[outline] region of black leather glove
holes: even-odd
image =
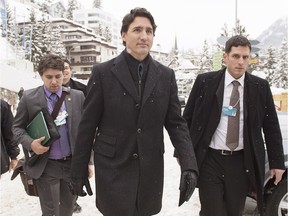
[[[181,175],[180,184],[180,188],[179,186],[180,192],[182,192],[184,196],[184,200],[187,201],[189,200],[194,191],[197,184],[197,175],[194,171],[190,171],[191,170],[187,171],[183,171]]]
[[[91,196],[93,193],[88,179],[79,179],[71,178],[71,180],[69,186],[70,189],[73,195],[82,196],[86,196],[87,194]],[[86,191],[83,190],[83,186],[85,186],[86,190]],[[87,193],[85,192],[87,191]]]

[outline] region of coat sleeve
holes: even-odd
[[[192,170],[198,173],[198,168],[195,155],[186,121],[181,115],[181,106],[178,97],[178,92],[177,85],[174,71],[171,76],[170,85],[171,86],[169,104],[167,114],[165,120],[165,127],[170,137],[172,143],[177,153],[182,171],[187,170]]]
[[[265,102],[265,112],[263,116],[263,130],[268,156],[270,169],[285,169],[284,160],[283,141],[280,127],[277,114],[274,103],[273,97],[268,82],[265,82],[267,91],[265,97],[266,97]]]
[[[94,139],[99,122],[100,122],[103,111],[103,100],[101,84],[100,79],[100,73],[94,65],[91,78],[89,80],[87,87],[87,94],[85,98],[83,107],[83,111],[77,134],[76,139],[74,152],[72,160],[71,173],[71,178],[83,179],[87,178],[88,174],[88,165],[91,158],[91,155]]]
[[[13,159],[17,157],[19,155],[20,151],[18,145],[18,143],[15,138],[12,131],[13,115],[10,108],[9,104],[2,100],[1,101],[1,135],[3,139],[4,144],[6,148],[6,150],[10,158]]]

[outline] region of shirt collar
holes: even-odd
[[[54,94],[48,90],[44,85],[43,88],[44,86],[44,91],[47,97],[50,98],[51,94]],[[56,92],[55,92],[59,98],[61,97],[62,93],[62,85],[59,90]]]
[[[243,88],[244,86],[245,73],[238,79],[236,79],[229,74],[231,73],[229,73],[227,68],[226,67],[225,76],[225,87],[229,85],[229,83],[230,85],[232,81],[237,80],[240,84]]]

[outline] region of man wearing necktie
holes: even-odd
[[[40,155],[35,164],[29,165],[26,160],[24,167],[24,171],[31,177],[36,180],[36,184],[38,192],[42,212],[42,216],[71,216],[73,213],[73,206],[77,197],[70,192],[70,174],[71,160],[74,155],[75,137],[80,120],[84,98],[84,94],[80,91],[62,87],[63,79],[64,62],[59,56],[50,54],[43,57],[39,63],[38,70],[40,76],[43,82],[43,85],[33,89],[26,90],[23,95],[19,103],[13,125],[13,131],[19,142],[22,144],[26,159],[31,151]],[[38,112],[44,108],[51,114],[55,105],[61,96],[64,90],[68,92],[61,106],[57,118],[54,120],[61,138],[53,142],[49,148],[40,144],[46,137],[40,137],[34,140],[27,134],[25,130],[27,126]]]
[[[227,67],[220,70],[202,74],[197,77],[194,84],[185,108],[183,116],[187,121],[199,168],[199,177],[198,182],[201,207],[200,216],[242,216],[248,190],[251,190],[257,194],[257,202],[260,215],[264,215],[263,203],[265,152],[265,148],[267,149],[271,172],[271,176],[275,177],[275,185],[280,181],[284,172],[284,158],[281,133],[271,91],[267,81],[246,72],[249,64],[251,45],[248,39],[240,35],[236,35],[227,40],[223,59]],[[262,129],[265,134],[265,146],[262,133]]]

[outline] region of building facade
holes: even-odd
[[[59,26],[61,29],[61,39],[65,46],[67,55],[67,59],[70,60],[72,68],[72,76],[81,79],[87,79],[90,77],[93,65],[106,61],[111,59],[117,55],[117,47],[112,45],[104,40],[100,37],[95,34],[92,29],[79,24],[67,19],[62,18],[52,20],[52,25]]]
[[[118,47],[118,51],[124,50],[123,49],[123,48],[121,36],[120,32],[121,28],[121,23],[120,19],[115,18],[113,15],[98,8],[92,8],[90,9],[82,9],[73,11],[73,20],[77,23],[86,26],[90,28],[94,31],[95,34],[102,36],[109,42],[114,46]]]

